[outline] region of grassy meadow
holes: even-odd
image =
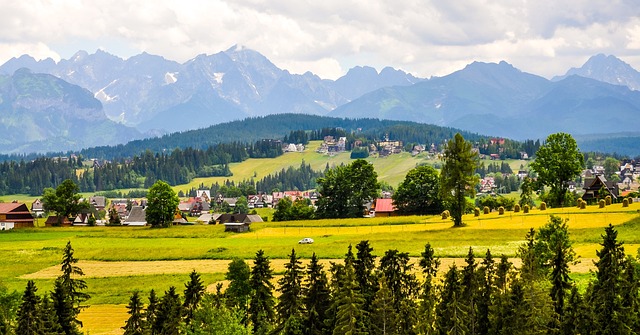
[[[251,159],[238,163],[231,163],[229,167],[234,176],[228,177],[218,177],[196,178],[187,184],[174,186],[175,191],[187,191],[192,188],[197,188],[201,184],[208,186],[217,182],[221,184],[226,180],[240,181],[252,179],[257,180],[291,166],[299,166],[303,161],[315,170],[324,170],[327,164],[331,167],[351,163],[350,152],[345,152],[330,156],[316,153],[322,141],[311,141],[304,152],[288,152],[277,158]],[[438,162],[440,160],[428,159],[425,153],[412,157],[410,153],[405,152],[387,157],[370,157],[365,159],[373,164],[380,180],[384,180],[395,187],[403,180],[407,172],[419,164],[429,162]]]
[[[544,211],[534,209],[528,214],[508,212],[501,216],[496,212],[476,217],[469,215],[464,217],[466,227],[452,228],[451,220],[444,220],[439,216],[421,216],[280,222],[267,222],[252,225],[252,231],[244,234],[225,233],[222,226],[199,225],[174,227],[167,229],[151,229],[147,227],[92,227],[40,228],[0,232],[0,283],[12,290],[23,290],[27,280],[35,280],[40,293],[49,291],[60,271],[59,266],[62,251],[67,241],[71,241],[88,285],[91,307],[83,312],[81,317],[85,322],[85,330],[95,334],[118,334],[127,316],[125,306],[132,291],[138,290],[145,298],[152,287],[161,294],[170,286],[176,286],[181,292],[191,270],[197,270],[210,290],[214,289],[215,283],[223,281],[229,259],[239,257],[250,260],[260,248],[270,257],[276,273],[282,273],[284,262],[293,247],[302,258],[308,258],[315,252],[325,263],[342,258],[349,244],[355,245],[362,240],[368,239],[379,257],[388,249],[398,249],[417,259],[427,242],[431,243],[438,257],[443,257],[443,269],[455,262],[461,262],[471,245],[478,257],[482,257],[488,248],[496,258],[503,254],[514,257],[518,246],[522,244],[527,230],[545,225],[551,214],[567,219],[575,249],[582,261],[572,267],[577,282],[586,282],[605,226],[611,223],[618,226],[619,238],[624,241],[627,253],[635,255],[640,243],[640,204],[633,203],[627,209],[616,203],[603,209],[591,206],[584,210],[574,208],[552,209]],[[297,241],[305,237],[312,237],[316,243],[309,245],[298,245]]]

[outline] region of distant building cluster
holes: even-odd
[[[340,137],[336,140],[333,136],[325,136],[321,145],[317,150],[318,153],[332,155],[346,151],[346,141],[347,141],[346,137]]]

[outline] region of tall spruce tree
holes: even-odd
[[[190,274],[190,279],[185,285],[183,308],[184,310],[184,319],[186,324],[189,325],[200,302],[205,292],[205,288],[199,274],[194,270]]]
[[[437,317],[437,330],[439,335],[462,335],[468,332],[466,319],[467,315],[462,298],[463,288],[461,284],[459,272],[454,264],[450,268],[445,275],[441,297],[441,300],[436,309]]]
[[[45,294],[42,299],[40,306],[39,313],[42,320],[43,330],[44,330],[43,335],[60,335],[64,334],[63,330],[58,320],[55,309],[53,303],[48,294]]]
[[[484,335],[488,334],[491,326],[490,319],[490,311],[492,307],[494,298],[496,269],[494,260],[489,249],[488,248],[486,254],[481,264],[479,270],[479,283],[480,287],[477,305],[477,319],[478,321],[477,334]]]
[[[333,335],[339,335],[348,334],[352,335],[367,334],[366,327],[363,323],[363,309],[364,299],[360,293],[356,279],[352,263],[347,262],[344,266],[344,271],[338,291],[335,296],[336,310],[336,318],[333,331]]]
[[[513,265],[508,259],[506,255],[502,254],[500,260],[500,262],[497,267],[496,272],[496,288],[502,293],[507,292],[509,285],[509,276],[511,272]]]
[[[43,331],[43,326],[41,316],[39,312],[40,300],[36,293],[37,292],[37,288],[35,284],[31,279],[27,283],[17,315],[17,321],[16,334],[25,335],[40,335]]]
[[[444,149],[442,157],[444,163],[441,170],[440,177],[441,184],[440,191],[442,198],[448,204],[448,208],[455,226],[462,226],[462,215],[465,213],[467,204],[466,195],[473,196],[475,193],[475,186],[477,182],[475,171],[478,164],[478,156],[477,152],[473,151],[471,143],[465,140],[461,134],[456,133],[453,139],[448,141]]]
[[[329,334],[330,332],[326,326],[325,321],[327,318],[327,313],[331,305],[331,297],[326,274],[315,253],[313,253],[309,264],[307,268],[307,281],[303,288],[304,298],[303,298],[306,314],[306,328],[309,335],[318,335]]]
[[[293,248],[289,256],[289,261],[284,265],[285,269],[284,275],[278,282],[280,295],[278,303],[276,306],[278,322],[274,330],[278,332],[283,330],[288,322],[291,324],[290,318],[302,319],[304,305],[302,292],[303,268],[300,261],[297,256]]]
[[[493,313],[491,334],[522,334],[527,332],[526,325],[526,321],[524,289],[520,280],[517,280],[512,284],[510,292],[501,293],[497,299],[494,312]]]
[[[467,315],[467,323],[466,328],[469,334],[473,335],[477,334],[478,321],[477,314],[477,305],[479,293],[479,285],[477,269],[477,264],[473,252],[473,250],[470,246],[467,257],[465,260],[466,265],[462,270],[462,274],[461,283],[463,287],[462,296],[460,297],[464,303]]]
[[[371,304],[377,288],[377,280],[374,273],[376,256],[373,255],[373,249],[370,245],[368,240],[363,240],[356,245],[357,252],[356,255],[357,257],[354,261],[354,268],[356,279],[358,282],[360,290],[365,301],[364,306],[365,311],[371,312]]]
[[[180,298],[174,286],[171,286],[166,292],[158,304],[157,309],[156,316],[152,330],[153,333],[159,335],[178,335],[183,314],[183,310]]]
[[[229,284],[225,292],[226,300],[229,307],[238,311],[241,315],[243,324],[246,325],[248,321],[248,304],[251,294],[252,289],[250,285],[250,281],[251,271],[249,266],[243,259],[235,258],[229,264],[225,279],[229,281]]]
[[[419,289],[419,284],[413,272],[413,265],[410,261],[408,253],[402,253],[397,250],[387,250],[380,261],[380,273],[385,279],[394,299],[394,304],[398,312],[403,316],[399,322],[399,334],[414,334],[417,322],[417,307],[415,303]]]
[[[570,292],[564,313],[563,321],[560,327],[560,334],[563,335],[586,334],[590,334],[591,326],[593,323],[593,317],[590,313],[590,308],[578,290],[578,288],[574,286]]]
[[[249,315],[252,325],[254,334],[265,334],[269,332],[275,319],[275,314],[274,310],[275,300],[273,294],[274,287],[270,280],[273,278],[273,271],[270,266],[270,262],[267,256],[265,256],[263,250],[258,250],[254,260],[254,265],[251,272],[250,284],[254,291],[249,304]]]
[[[420,333],[428,335],[434,333],[436,320],[435,309],[437,301],[437,288],[434,280],[435,280],[440,263],[439,259],[435,258],[435,252],[430,243],[426,243],[424,251],[421,254],[419,265],[421,267],[424,278],[420,299],[420,303],[418,315],[418,329]]]
[[[61,269],[62,273],[59,278],[64,289],[67,293],[73,307],[73,321],[82,327],[82,323],[77,318],[82,308],[81,304],[85,301],[90,298],[90,295],[84,292],[87,288],[86,282],[82,279],[76,277],[84,276],[84,273],[81,268],[76,265],[78,260],[74,255],[74,249],[73,249],[70,241],[68,241],[63,252],[63,256],[61,264]]]
[[[617,238],[618,232],[611,224],[605,229],[605,234],[602,236],[603,240],[601,244],[602,248],[596,252],[598,259],[595,263],[596,269],[596,279],[593,285],[593,290],[591,295],[590,304],[597,307],[595,315],[595,334],[612,334],[624,335],[631,333],[628,322],[629,311],[625,309],[623,303],[622,292],[624,280],[623,275],[625,256],[624,248]]]
[[[546,273],[545,272],[543,261],[538,252],[536,252],[536,233],[535,229],[531,228],[525,237],[526,242],[518,248],[517,255],[521,260],[522,264],[520,270],[521,276],[527,280],[537,280],[544,277]]]
[[[143,327],[144,320],[143,317],[143,305],[141,300],[137,291],[134,291],[131,296],[129,303],[127,306],[129,317],[126,321],[125,326],[121,328],[124,330],[124,335],[142,335],[144,330]]]
[[[145,311],[144,316],[144,320],[143,327],[146,333],[154,335],[156,334],[153,327],[154,327],[156,319],[158,306],[159,302],[154,289],[151,289],[148,299],[149,302]]]
[[[575,254],[569,237],[568,224],[559,217],[552,215],[548,224],[541,228],[536,238],[536,248],[538,254],[542,254],[543,266],[550,269],[549,274],[552,286],[551,289],[551,297],[554,303],[554,310],[557,316],[558,323],[561,323],[562,317],[564,313],[565,298],[567,291],[572,287],[570,275],[569,264],[573,262],[575,258]]]
[[[398,326],[399,316],[396,310],[391,292],[384,278],[380,278],[379,283],[380,287],[376,293],[372,303],[372,311],[370,316],[371,328],[370,335],[381,335],[396,334],[398,331]]]
[[[65,287],[61,278],[57,278],[54,284],[54,289],[51,294],[51,297],[58,321],[65,335],[71,335],[80,334],[80,331],[78,330],[79,322],[76,318],[76,315],[72,300],[68,290]]]
[[[332,334],[336,324],[337,317],[338,303],[336,299],[345,281],[344,279],[345,275],[345,264],[330,262],[330,266],[329,271],[331,280],[329,285],[330,289],[331,299],[331,303],[326,313],[326,318],[324,322],[326,327],[330,330],[329,333]]]
[[[640,264],[636,258],[628,256],[625,262],[623,281],[622,296],[624,308],[629,311],[629,316],[627,319],[627,323],[636,333],[640,331],[640,315],[638,314],[640,311],[640,298],[639,294],[640,284]]]

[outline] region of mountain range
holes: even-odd
[[[423,79],[399,70],[386,68],[379,72],[372,67],[355,67],[336,81],[323,79],[309,72],[299,75],[280,69],[258,52],[237,45],[227,50],[211,55],[199,55],[183,64],[145,53],[123,59],[100,50],[92,54],[81,50],[68,60],[55,61],[48,59],[38,61],[27,55],[12,59],[0,66],[3,106],[0,110],[0,129],[28,129],[29,136],[6,136],[0,143],[1,152],[58,151],[90,146],[120,143],[131,139],[201,128],[242,118],[284,113],[314,114],[345,118],[375,118],[418,122],[458,128],[483,134],[521,139],[544,138],[550,133],[561,131],[577,134],[602,134],[637,131],[632,122],[640,113],[640,73],[614,56],[595,55],[579,69],[571,69],[564,75],[550,80],[518,70],[506,62],[494,63],[475,62],[447,76]],[[23,94],[13,94],[7,83],[27,74],[45,82],[56,81],[56,85],[33,85],[25,87]],[[62,115],[67,111],[75,118],[66,117],[67,123],[55,122],[46,117],[33,119],[34,112]],[[91,108],[72,105],[66,97],[80,97],[60,89],[83,93]],[[91,115],[92,126],[76,123],[80,114]],[[97,127],[98,133],[81,133],[81,127]]]

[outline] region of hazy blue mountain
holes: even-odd
[[[358,66],[349,70],[346,75],[336,80],[333,84],[333,88],[343,96],[349,100],[355,99],[367,93],[384,87],[397,86],[408,86],[423,80],[415,77],[400,70],[396,70],[389,67],[384,68],[379,74],[376,69],[369,67],[364,67]]]
[[[616,85],[621,85],[626,86],[633,90],[640,90],[640,73],[625,62],[612,55],[607,56],[603,54],[599,54],[591,57],[581,68],[572,68],[563,76],[555,77],[551,80],[557,81],[572,75],[576,75]]]
[[[52,74],[69,82],[89,89],[103,104],[106,115],[112,120],[147,131],[160,129],[167,132],[188,130],[252,116],[260,116],[278,113],[298,113],[323,115],[363,93],[383,87],[395,85],[409,85],[419,80],[411,75],[388,67],[378,74],[374,69],[371,76],[362,77],[350,72],[338,81],[324,80],[309,72],[302,75],[295,75],[279,68],[257,51],[238,46],[234,46],[228,50],[211,55],[202,54],[182,64],[144,53],[125,60],[100,50],[91,55],[82,50],[70,58],[56,63],[51,60],[37,61],[28,56],[12,59],[0,67],[0,73],[11,74],[18,68],[26,67],[38,72]]]
[[[68,83],[52,75],[31,73],[29,69],[17,69],[12,76],[0,75],[0,131],[3,135],[0,139],[0,152],[9,153],[59,151],[83,148],[89,146],[124,143],[141,136],[136,130],[125,127],[110,120],[105,116],[101,103],[86,89]]]
[[[504,136],[516,139],[544,138],[550,133],[561,131],[577,134],[604,133],[636,130],[633,121],[640,113],[640,92],[632,91],[624,86],[614,85],[578,76],[573,76],[554,82],[541,77],[519,71],[507,63],[491,64],[474,62],[463,69],[446,76],[418,83],[411,86],[386,88],[369,93],[332,111],[329,116],[354,118],[365,117],[374,117],[397,120],[408,120],[458,128],[483,134]]]

